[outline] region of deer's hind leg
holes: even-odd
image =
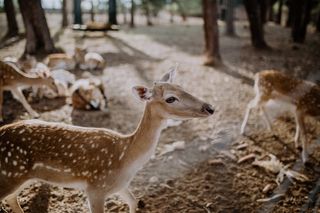
[[[23,211],[19,204],[17,199],[17,195],[19,194],[21,188],[23,188],[21,183],[17,183],[7,182],[3,184],[3,181],[0,181],[0,184],[2,187],[0,191],[0,201],[2,200],[6,200],[11,209],[14,213],[23,213]]]

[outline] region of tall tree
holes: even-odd
[[[305,1],[297,0],[292,0],[291,7],[293,15],[292,16],[293,20],[292,21],[292,31],[291,33],[293,41],[297,43],[303,43],[305,39],[306,35],[307,26],[310,20],[311,13],[312,7],[312,0],[303,0]]]
[[[26,31],[26,37],[25,54],[34,54],[38,52],[51,53],[56,51],[54,45],[52,38],[51,38],[44,11],[41,4],[41,0],[18,0],[24,24]]]
[[[93,0],[91,0],[91,5],[90,16],[91,22],[94,22],[95,20],[95,11],[94,4]]]
[[[187,19],[187,15],[183,4],[182,4],[180,0],[171,0],[176,3],[178,8],[178,12],[179,12],[183,21],[186,21]]]
[[[108,14],[109,16],[109,24],[113,25],[117,25],[118,24],[117,19],[117,7],[116,0],[109,0]]]
[[[259,0],[258,3],[259,10],[260,12],[261,20],[262,24],[265,24],[267,20],[267,9],[268,7],[267,0]]]
[[[234,24],[234,13],[235,1],[233,0],[227,0],[226,3],[227,4],[226,9],[227,7],[226,14],[226,35],[230,36],[234,36],[235,35]]]
[[[131,16],[130,25],[131,28],[135,27],[134,17],[135,11],[135,4],[134,0],[131,0],[131,8],[130,12]]]
[[[221,58],[219,48],[219,34],[217,21],[218,13],[217,8],[217,4],[216,0],[202,0],[203,15],[204,23],[205,46],[205,53],[206,55],[205,64],[213,66],[218,64],[221,62]]]
[[[243,0],[244,3],[248,18],[250,27],[252,45],[256,48],[260,49],[267,48],[267,45],[264,38],[263,22],[261,19],[261,8],[256,0]]]
[[[81,24],[83,23],[82,18],[81,0],[74,0],[74,24]]]
[[[62,26],[63,28],[67,27],[69,23],[68,22],[68,17],[67,4],[67,0],[62,0]]]
[[[273,6],[275,2],[273,1],[275,0],[268,0],[268,21],[274,21],[274,13]]]
[[[153,25],[151,20],[150,9],[150,3],[149,1],[151,0],[142,0],[142,6],[144,10],[146,18],[146,22],[147,26],[151,26]]]
[[[320,32],[320,13],[319,11],[316,25],[317,32]]]
[[[4,39],[13,37],[18,35],[18,25],[16,19],[16,14],[14,5],[12,0],[4,0],[4,8],[6,15],[7,21],[7,25],[8,29],[6,34],[4,37]]]
[[[121,10],[123,14],[123,23],[126,24],[127,24],[127,7],[123,4],[121,2],[120,6],[121,4]]]
[[[291,0],[288,0],[284,3],[287,5],[288,9],[288,15],[285,26],[287,27],[291,27],[292,26],[293,14],[292,4]]]
[[[277,24],[281,24],[282,16],[282,10],[283,4],[283,0],[279,0],[278,5],[278,9],[276,21]]]

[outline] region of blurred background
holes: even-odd
[[[254,97],[253,84],[255,74],[261,70],[274,69],[293,77],[320,83],[320,0],[126,0],[0,0],[0,60],[7,58],[19,62],[34,59],[49,66],[50,72],[54,72],[47,60],[50,55],[58,52],[73,61],[77,47],[98,55],[104,66],[97,69],[89,69],[80,65],[66,70],[77,80],[91,78],[98,79],[103,86],[107,110],[76,109],[67,97],[41,97],[32,95],[30,89],[24,92],[30,104],[41,115],[39,119],[85,126],[103,127],[130,134],[136,127],[143,111],[143,105],[132,96],[131,87],[137,85],[152,86],[153,81],[157,80],[171,67],[178,63],[179,69],[176,82],[191,93],[215,106],[217,111],[211,119],[173,122],[164,130],[154,157],[134,179],[130,189],[146,204],[138,212],[319,212],[320,192],[319,140],[320,126],[316,119],[307,120],[308,135],[312,143],[311,167],[303,167],[300,152],[294,148],[295,121],[291,115],[275,120],[273,131],[267,131],[257,112],[249,118],[247,130],[248,137],[240,136],[239,131],[247,104]],[[26,189],[19,195],[20,202],[26,212],[87,212],[86,198],[82,192],[37,183]],[[275,155],[282,164],[306,175],[309,181],[290,181],[287,177],[278,185],[276,181],[277,175],[253,164],[254,159],[262,159],[270,154]],[[22,106],[9,92],[5,92],[3,106],[4,124],[31,117]],[[107,212],[127,212],[127,206],[113,197],[105,202]],[[9,208],[2,202],[3,209]],[[183,146],[175,147],[176,142]]]

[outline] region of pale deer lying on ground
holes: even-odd
[[[56,91],[57,89],[53,78],[49,77],[45,78],[36,76],[29,75],[21,71],[14,65],[10,63],[6,63],[0,60],[0,121],[3,120],[2,116],[3,90],[9,90],[17,100],[21,102],[25,109],[29,112],[32,117],[39,117],[38,113],[33,110],[26,100],[22,92],[23,88],[38,85],[45,85]]]
[[[51,70],[58,69],[72,70],[75,68],[76,64],[74,57],[64,53],[55,53],[57,54],[52,54],[48,55],[44,62]]]
[[[104,87],[100,79],[90,78],[88,79],[81,79],[77,80],[71,88],[71,91],[72,105],[75,109],[88,110],[102,110],[102,111],[106,109],[106,104],[107,100]]]
[[[296,124],[295,145],[297,149],[299,146],[299,137],[301,138],[302,144],[302,158],[303,162],[306,162],[308,157],[307,150],[307,145],[308,143],[305,126],[304,119],[307,115],[315,117],[320,116],[320,86],[310,82],[290,77],[283,74],[277,71],[271,70],[267,70],[256,74],[254,88],[256,95],[254,99],[248,104],[245,116],[241,128],[241,134],[244,133],[246,124],[248,120],[249,114],[252,108],[258,107],[265,119],[268,129],[271,129],[270,119],[266,111],[266,105],[268,101],[273,101],[283,106],[295,115]]]
[[[79,127],[58,123],[52,123],[35,120],[23,121],[0,127],[0,200],[6,199],[14,213],[23,212],[17,201],[17,194],[28,181],[38,180],[63,186],[76,188],[85,191],[89,200],[90,212],[95,213],[104,213],[104,199],[113,194],[118,194],[129,206],[131,213],[136,211],[137,203],[136,199],[128,189],[129,184],[137,172],[150,158],[154,154],[162,128],[166,126],[166,120],[171,119],[206,118],[214,113],[214,109],[208,104],[186,92],[179,86],[172,83],[174,70],[164,76],[160,82],[155,83],[151,89],[141,86],[134,87],[133,92],[138,98],[146,103],[144,113],[138,127],[132,134],[124,135],[108,129]]]
[[[80,69],[90,69],[88,70],[102,69],[105,65],[105,61],[101,55],[97,53],[93,52],[87,52],[87,50],[86,49],[78,48],[79,47],[75,48],[75,53],[74,57],[77,63],[78,64],[79,64]]]

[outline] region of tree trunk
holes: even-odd
[[[226,18],[226,35],[229,36],[233,36],[235,35],[234,24],[234,11],[235,1],[233,0],[227,0],[227,7],[226,5],[227,10],[226,13],[227,11]]]
[[[258,2],[259,10],[260,8],[261,23],[264,24],[266,23],[267,19],[267,9],[268,5],[267,4],[267,0],[259,0]]]
[[[135,4],[134,0],[131,0],[131,10],[130,11],[131,15],[130,26],[131,28],[135,27],[134,17],[135,11]]]
[[[145,13],[146,18],[146,22],[147,26],[151,26],[153,25],[151,19],[150,13],[150,9],[149,0],[142,0],[142,6]]]
[[[217,8],[217,4],[216,0],[202,0],[203,12],[204,25],[205,45],[205,49],[206,57],[205,64],[208,65],[213,66],[218,64],[222,61],[221,60],[219,49],[219,36],[217,20],[218,14]]]
[[[283,0],[279,0],[278,13],[277,14],[276,23],[281,25],[282,15]]]
[[[297,43],[303,43],[305,39],[306,35],[307,26],[310,20],[311,11],[312,7],[312,0],[307,0],[303,1],[297,0],[292,0],[292,13],[293,11],[292,19],[293,17],[292,24],[292,33],[291,33],[293,41]]]
[[[268,3],[268,21],[274,21],[274,13],[273,9],[274,1],[273,0],[269,0]]]
[[[316,25],[317,32],[320,32],[320,13],[319,11]]]
[[[188,19],[187,18],[186,12],[184,8],[182,2],[181,4],[180,0],[173,0],[173,2],[175,2],[177,4],[179,13],[180,13],[183,23],[184,22]]]
[[[268,47],[264,39],[263,23],[261,19],[261,13],[260,8],[256,0],[243,0],[248,17],[250,28],[252,45],[256,48],[261,49],[266,48]]]
[[[91,4],[90,17],[91,22],[94,22],[95,20],[94,4],[93,0],[91,0]]]
[[[81,24],[83,23],[82,18],[81,0],[74,0],[74,24]]]
[[[288,0],[286,3],[286,4],[288,8],[288,15],[285,26],[288,27],[292,27],[292,23],[293,17],[291,16],[293,16],[291,0]]]
[[[16,14],[13,2],[12,0],[4,0],[4,8],[6,15],[7,21],[7,25],[8,29],[6,34],[4,38],[10,38],[18,35],[18,27],[16,19]]]
[[[62,27],[64,28],[68,26],[68,17],[67,4],[67,0],[62,0]]]
[[[25,54],[34,54],[40,52],[51,53],[56,51],[52,38],[51,38],[44,11],[41,4],[41,0],[18,0],[26,31],[26,39]]]
[[[117,19],[117,9],[116,0],[109,0],[109,5],[108,9],[109,21],[108,21],[110,25],[116,25],[118,24]]]
[[[126,24],[127,24],[127,9],[125,5],[123,4],[121,4],[121,7],[123,15],[123,23]]]

